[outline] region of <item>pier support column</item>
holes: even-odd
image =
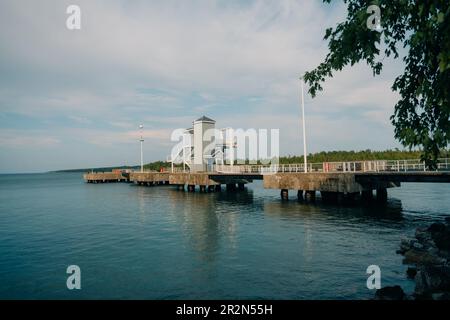
[[[214,192],[215,188],[214,187],[216,186],[212,185],[209,185],[207,188],[208,192]]]
[[[215,186],[215,190],[216,192],[220,192],[221,190],[221,185],[220,184]]]
[[[321,191],[321,197],[323,202],[332,203],[332,202],[336,202],[337,196],[336,198],[337,193],[333,192]]]
[[[195,192],[195,185],[188,185],[188,192]]]
[[[385,188],[377,188],[376,195],[377,201],[380,202],[386,202],[388,194],[387,193],[387,189]]]
[[[298,190],[297,193],[297,198],[299,201],[303,201],[304,199],[303,194],[303,190]]]
[[[353,204],[356,199],[357,195],[359,195],[359,193],[351,192],[350,192],[345,195],[346,202],[350,204],[351,204],[352,202]]]
[[[206,191],[206,186],[205,185],[201,185],[199,186],[200,190],[201,193],[205,193]]]
[[[316,192],[314,191],[309,190],[305,192],[305,196],[307,201],[314,202],[316,198]]]
[[[373,197],[373,190],[363,190],[361,193],[361,198],[363,202],[368,202],[372,201]]]
[[[238,185],[238,189],[241,190],[241,191],[245,189],[245,184],[243,183],[239,183]]]
[[[288,193],[288,189],[281,189],[280,195],[282,200],[288,200],[289,198]]]
[[[227,191],[235,191],[236,189],[236,184],[232,183],[233,184],[227,184],[226,187]]]
[[[336,194],[336,201],[337,203],[342,205],[343,204],[345,203],[345,194],[343,192],[339,192],[337,193]]]

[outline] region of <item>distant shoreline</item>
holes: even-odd
[[[350,151],[325,151],[308,154],[308,162],[313,163],[331,162],[350,161],[379,160],[399,160],[416,158],[419,159],[421,155],[421,150],[410,150],[388,149],[383,151],[379,151],[367,149],[368,150]],[[56,170],[37,172],[1,173],[0,174],[19,174],[70,173],[82,173],[91,171],[100,172],[108,172],[114,169],[139,169],[141,166],[125,166],[120,166],[96,167],[86,168],[70,169]],[[282,164],[303,163],[303,156],[284,155],[279,158],[279,163]],[[145,169],[158,171],[162,167],[169,168],[171,164],[164,161],[155,161],[144,165]],[[450,157],[450,150],[445,149],[441,151],[441,157]]]
[[[92,171],[98,172],[101,171],[111,171],[114,169],[137,169],[140,167],[138,166],[113,166],[111,167],[105,167],[91,168],[73,169],[61,170],[57,170],[45,172],[46,173],[82,173]]]

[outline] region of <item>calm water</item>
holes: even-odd
[[[440,220],[450,213],[450,184],[404,184],[400,189],[390,190],[388,207],[347,208],[321,204],[305,205],[293,201],[281,203],[278,190],[263,190],[261,182],[251,183],[246,191],[234,194],[224,192],[211,194],[183,193],[169,186],[148,188],[125,184],[90,185],[84,183],[80,174],[0,175],[0,298],[48,299],[99,298],[177,299],[185,298],[344,299],[368,299],[374,294],[366,288],[366,267],[372,264],[380,265],[382,272],[382,285],[400,284],[410,292],[414,284],[405,278],[405,267],[401,263],[402,257],[396,254],[401,237],[412,234],[417,226]],[[66,267],[73,264],[79,265],[82,273],[82,290],[69,291],[66,287]]]

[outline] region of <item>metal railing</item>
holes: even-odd
[[[428,171],[424,162],[418,159],[411,160],[381,160],[338,162],[308,163],[306,172],[327,172],[331,173],[336,172],[421,172]],[[224,173],[245,174],[243,173],[256,174],[294,172],[298,173],[305,172],[304,168],[304,164],[271,164],[269,165],[214,165],[212,171],[220,173]],[[450,171],[450,158],[439,158],[436,171]]]

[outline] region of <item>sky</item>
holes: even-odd
[[[190,127],[193,120],[205,115],[217,121],[216,127],[280,129],[280,155],[303,154],[300,100],[300,75],[318,65],[327,53],[327,43],[322,39],[327,27],[334,26],[345,18],[345,7],[339,2],[329,5],[316,0],[247,0],[205,1],[49,0],[32,1],[18,0],[1,0],[0,5],[0,173],[35,172],[64,169],[138,164],[140,160],[138,125],[144,124],[144,157],[146,162],[166,159],[174,145],[169,136],[174,129]],[[382,75],[374,78],[368,66],[361,64],[342,70],[324,84],[324,90],[315,98],[305,97],[308,151],[383,149],[401,147],[393,137],[393,129],[389,119],[398,96],[390,90],[395,77],[401,73],[401,63],[386,59]],[[68,30],[66,8],[73,3],[81,7],[81,30]]]

